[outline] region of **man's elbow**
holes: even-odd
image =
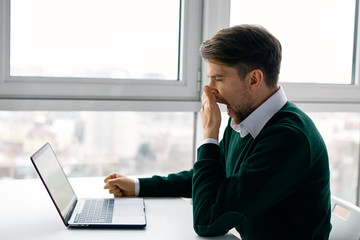
[[[200,226],[194,225],[194,230],[196,233],[197,234],[202,237],[215,237],[225,235],[229,230],[218,231],[214,231],[214,229],[212,229],[208,226]]]
[[[207,225],[205,224],[199,224],[198,219],[194,218],[194,227],[193,225],[194,230],[199,236],[204,237],[212,237],[221,236],[226,234],[230,231],[229,230],[235,227],[240,223],[245,221],[246,217],[242,214],[234,212],[229,213],[225,214],[222,217],[218,218],[214,221]]]

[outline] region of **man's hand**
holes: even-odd
[[[208,85],[203,86],[204,93],[202,96],[202,107],[200,113],[201,113],[203,129],[203,133],[204,139],[208,138],[212,138],[218,140],[219,130],[221,122],[221,113],[218,105],[217,104],[215,95],[214,95]]]
[[[133,196],[135,195],[135,184],[134,180],[125,176],[121,175],[117,173],[113,173],[109,175],[104,179],[105,184],[104,189],[109,189],[109,193],[114,195],[114,197]]]

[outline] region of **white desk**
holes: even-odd
[[[119,229],[76,229],[66,228],[62,222],[49,196],[40,180],[0,180],[0,240],[18,240],[22,239],[31,240],[84,239],[88,240],[111,239],[133,240],[142,239],[172,239],[187,240],[196,239],[237,240],[239,239],[230,233],[224,236],[213,238],[203,238],[198,236],[194,231],[192,225],[192,208],[190,204],[181,198],[145,198],[146,211],[147,217],[147,228],[139,230]],[[78,179],[70,179],[73,187],[78,197],[111,197],[107,190],[103,190],[103,178],[80,178]]]

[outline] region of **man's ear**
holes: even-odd
[[[252,90],[256,90],[260,87],[264,80],[264,76],[263,72],[259,69],[254,69],[248,74],[249,80],[249,88]]]

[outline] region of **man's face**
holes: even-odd
[[[229,116],[233,118],[234,123],[238,124],[241,122],[253,111],[251,98],[250,97],[248,83],[249,74],[244,78],[246,79],[241,79],[236,69],[232,67],[228,67],[218,62],[212,62],[208,61],[208,71],[209,83],[208,85],[215,97],[217,102],[227,105],[227,112]]]

